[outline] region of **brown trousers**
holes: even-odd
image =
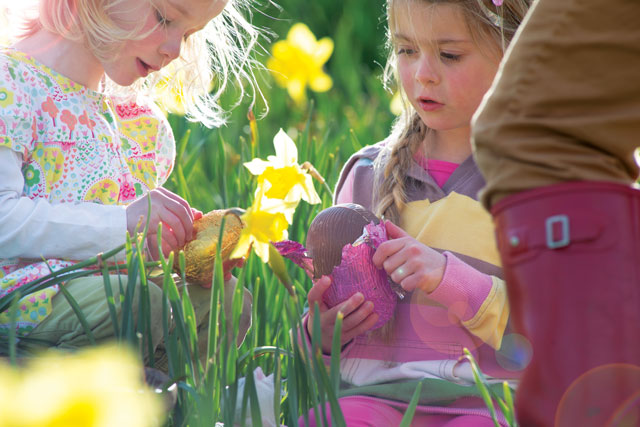
[[[640,0],[538,0],[533,6],[506,54],[504,63],[484,104],[480,108],[473,125],[473,141],[477,163],[488,183],[480,197],[488,209],[505,196],[533,188],[574,180],[609,181],[628,184],[636,180],[638,173],[633,151],[640,145]]]

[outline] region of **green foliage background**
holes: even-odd
[[[335,42],[334,52],[324,68],[334,81],[333,88],[325,93],[308,92],[309,102],[306,106],[297,106],[288,96],[286,90],[277,86],[268,72],[258,72],[260,87],[268,104],[268,113],[258,120],[259,141],[255,147],[251,147],[248,116],[249,99],[233,110],[225,127],[211,130],[172,115],[170,121],[179,144],[176,168],[167,187],[186,198],[193,206],[203,211],[236,206],[247,208],[252,202],[255,180],[241,164],[255,157],[265,158],[274,153],[272,140],[280,127],[296,137],[300,162],[310,161],[326,179],[331,188],[335,185],[341,167],[351,154],[363,146],[374,143],[386,137],[394,117],[389,108],[391,96],[383,87],[381,77],[386,55],[384,50],[385,28],[383,0],[328,0],[312,2],[281,0],[278,7],[267,3],[254,14],[254,24],[273,32],[270,41],[263,40],[264,51],[259,60],[265,64],[272,42],[285,38],[288,30],[296,22],[304,22],[318,38],[329,37]],[[290,352],[296,349],[290,334],[294,321],[284,313],[294,305],[289,295],[270,270],[253,254],[243,269],[243,284],[253,292],[254,314],[253,325],[245,342],[239,350],[240,355],[250,354],[260,348],[274,346]],[[285,387],[282,403],[281,422],[291,425],[315,402],[313,395],[324,389],[318,373],[311,373],[299,357],[289,357],[282,360],[282,375]],[[323,201],[322,205],[300,204],[289,231],[289,238],[304,243],[309,223],[320,210],[331,205],[331,195],[316,182],[316,187]],[[287,267],[298,292],[295,318],[301,314],[311,282],[298,268],[287,262]],[[276,357],[264,356],[238,370],[237,377],[245,376],[258,365],[269,375],[276,367]],[[267,110],[259,101],[254,110],[258,118]],[[224,102],[232,103],[235,95],[231,93]],[[181,424],[176,416],[174,423]]]
[[[268,72],[260,72],[258,76],[260,87],[268,104],[268,113],[258,121],[260,142],[252,154],[248,141],[247,100],[233,110],[226,126],[218,129],[209,130],[196,123],[189,123],[180,117],[170,117],[178,141],[188,129],[191,134],[183,156],[178,159],[184,169],[189,189],[188,200],[203,211],[228,206],[245,206],[250,195],[246,193],[243,184],[249,181],[241,163],[250,159],[251,154],[262,157],[273,153],[272,139],[279,129],[303,131],[308,124],[308,133],[305,141],[299,140],[300,161],[310,160],[333,186],[342,163],[357,149],[383,139],[388,132],[393,116],[389,109],[390,94],[383,89],[380,77],[385,59],[384,48],[384,2],[380,0],[363,0],[307,2],[284,0],[279,2],[281,10],[269,3],[254,13],[254,24],[272,32],[271,40],[284,39],[290,26],[297,22],[304,22],[318,38],[331,37],[335,44],[334,52],[325,68],[334,81],[333,89],[325,93],[308,93],[313,106],[298,107],[288,96],[285,89],[278,87]],[[268,40],[263,40],[264,53],[258,57],[262,63],[266,62],[271,44]],[[265,106],[259,99],[254,111],[259,118],[266,112]],[[181,192],[175,173],[168,188]],[[222,104],[230,105],[235,98],[231,92]]]

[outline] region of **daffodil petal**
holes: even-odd
[[[322,66],[329,58],[333,52],[334,46],[333,40],[328,37],[324,37],[318,41],[313,52],[313,57],[314,61],[318,66]]]
[[[286,63],[296,56],[296,50],[294,46],[290,42],[286,40],[281,40],[274,43],[272,47],[272,53],[273,57],[282,62]]]
[[[322,71],[323,64],[328,60],[334,49],[334,43],[330,38],[325,37],[318,41],[315,36],[305,24],[297,23],[292,26],[287,35],[287,39],[276,42],[272,48],[272,57],[267,60],[267,67],[273,76],[275,81],[278,85],[287,89],[289,95],[299,106],[303,106],[307,99],[306,90],[307,85],[316,92],[323,92],[332,87],[332,79]]]
[[[287,84],[287,90],[291,98],[299,105],[304,103],[306,99],[305,86],[303,82],[298,79],[294,80],[289,80]]]
[[[317,43],[315,35],[311,32],[307,25],[300,23],[295,23],[291,28],[288,33],[287,38],[288,41],[295,46],[296,46],[308,53],[312,53],[315,48]]]
[[[268,263],[269,259],[269,243],[257,242],[253,245],[254,252],[259,256],[263,263]]]
[[[289,78],[287,70],[286,65],[279,60],[272,58],[270,58],[267,62],[266,66],[274,78],[277,84],[281,87],[286,88],[288,83]]]
[[[275,149],[276,156],[283,161],[285,166],[290,166],[296,164],[298,159],[298,153],[297,148],[294,142],[286,133],[286,132],[281,128],[275,136],[273,141]]]
[[[316,92],[324,92],[329,90],[332,86],[332,80],[330,76],[322,72],[321,72],[311,78],[309,84],[311,89]]]
[[[255,158],[250,161],[243,164],[249,171],[253,175],[261,175],[271,164],[270,162],[263,160],[259,158]]]
[[[231,253],[229,257],[231,259],[235,259],[240,258],[246,255],[249,250],[251,246],[251,237],[249,233],[245,233],[244,229],[239,238],[239,240],[234,249]]]
[[[313,185],[313,180],[310,175],[306,175],[305,180],[304,189],[306,196],[304,199],[307,203],[312,204],[317,204],[321,202],[321,200],[315,189]]]

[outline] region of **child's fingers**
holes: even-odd
[[[169,224],[178,238],[181,246],[193,238],[193,221],[194,215],[190,207],[186,201],[168,190],[159,188],[151,191],[152,209],[162,222]]]
[[[159,260],[160,258],[158,245],[157,238],[157,234],[147,234],[147,246],[150,256],[152,260]],[[166,259],[172,250],[174,252],[174,256],[178,255],[168,242],[163,239],[161,243],[162,253]]]
[[[314,282],[314,284],[307,294],[307,298],[309,303],[310,310],[313,308],[314,303],[318,302],[320,305],[321,312],[324,306],[326,310],[326,306],[322,301],[322,296],[331,285],[331,279],[327,276],[323,276],[323,277]]]
[[[384,262],[384,268],[389,276],[395,283],[400,284],[406,278],[414,274],[415,268],[403,259],[391,257]]]
[[[202,218],[203,216],[203,212],[197,209],[193,208],[191,208],[191,211],[193,215],[193,219],[194,221]]]
[[[163,187],[159,187],[157,190],[163,194],[166,197],[181,205],[185,210],[191,221],[195,220],[194,219],[194,215],[193,211],[188,202],[181,197]]]
[[[390,221],[385,221],[385,226],[387,233],[388,238],[391,239],[396,239],[404,237],[410,237],[404,230]]]
[[[186,213],[191,211],[186,209],[182,205],[170,199],[165,199],[164,204],[164,209],[159,212],[162,221],[166,223],[171,227],[179,242],[181,247],[189,240],[191,240],[193,236],[193,223],[188,214]]]
[[[163,223],[162,236],[162,241],[168,245],[171,249],[175,250],[177,256],[177,251],[181,249],[184,245],[184,242],[179,242],[178,237],[169,225]],[[154,239],[157,239],[157,232],[150,232]]]
[[[410,292],[416,289],[416,288],[420,288],[426,292],[430,292],[434,289],[429,289],[426,285],[431,282],[430,278],[422,271],[417,271],[398,280],[392,277],[393,281],[398,284],[406,291]]]
[[[227,281],[231,279],[232,275],[231,271],[236,267],[241,268],[244,264],[244,259],[242,258],[237,258],[239,259],[235,259],[224,261],[223,264],[223,272],[224,280]]]
[[[371,313],[367,318],[354,328],[348,331],[343,333],[341,341],[343,345],[350,341],[356,337],[368,331],[378,322],[379,316],[377,313]]]
[[[364,321],[365,321],[374,310],[374,303],[370,301],[366,301],[350,314],[344,317],[343,322],[343,328],[342,326],[343,333],[347,333],[356,328]]]
[[[147,238],[147,246],[149,253],[150,256],[152,260],[157,260],[161,257],[159,257],[159,253],[157,241],[156,239],[152,239],[149,235]]]
[[[383,264],[388,258],[392,256],[398,252],[403,248],[405,244],[404,240],[399,239],[395,239],[386,241],[380,244],[374,253],[372,261],[377,268],[383,268]]]
[[[333,312],[332,314],[335,319],[337,312],[341,312],[345,318],[355,311],[359,307],[363,304],[364,300],[364,296],[361,292],[357,292],[345,301],[328,310],[327,314],[329,315],[329,312]]]

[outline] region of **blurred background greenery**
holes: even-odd
[[[262,40],[263,51],[258,60],[264,64],[271,53],[271,43],[285,38],[290,27],[297,22],[305,23],[318,39],[329,36],[334,42],[334,51],[324,68],[333,80],[333,87],[323,94],[307,91],[309,103],[300,106],[292,101],[286,90],[276,85],[271,74],[264,71],[258,73],[258,81],[268,106],[268,112],[259,98],[253,112],[258,116],[259,143],[252,153],[249,143],[248,98],[232,111],[226,126],[219,129],[207,129],[196,123],[190,123],[179,116],[171,116],[170,121],[178,140],[189,130],[190,134],[183,156],[178,159],[184,168],[189,190],[188,199],[196,207],[202,210],[232,206],[246,207],[248,194],[244,194],[243,182],[232,183],[234,174],[242,181],[248,181],[241,162],[250,160],[250,155],[262,157],[273,153],[272,138],[281,127],[299,144],[300,161],[310,160],[333,186],[340,168],[349,155],[362,146],[379,141],[386,136],[394,117],[389,108],[391,94],[385,91],[380,79],[385,61],[384,40],[384,0],[365,0],[302,2],[291,0],[281,0],[278,7],[272,4],[264,4],[254,14],[254,24],[272,32],[271,41]],[[174,173],[169,188],[181,192],[177,177]],[[235,94],[230,93],[221,103],[228,108],[235,99]],[[308,123],[309,132],[304,141],[298,139]]]
[[[308,101],[302,105],[294,102],[268,71],[258,72],[258,83],[268,105],[268,111],[259,99],[254,109],[259,137],[256,145],[252,147],[247,113],[250,107],[250,100],[246,99],[231,112],[227,125],[218,129],[207,129],[196,123],[187,122],[182,116],[170,115],[169,119],[179,144],[176,166],[167,187],[186,198],[193,206],[203,211],[237,206],[247,209],[252,203],[256,181],[241,164],[255,157],[265,158],[274,153],[273,138],[280,128],[284,129],[298,145],[298,162],[310,161],[333,189],[341,168],[350,155],[365,145],[372,144],[386,137],[395,117],[390,110],[391,94],[384,89],[381,78],[386,58],[384,0],[327,0],[308,2],[296,0],[279,0],[278,6],[264,2],[254,14],[253,23],[273,33],[269,40],[262,40],[263,51],[258,60],[265,64],[270,55],[273,42],[285,39],[291,26],[299,22],[304,23],[318,39],[329,37],[334,41],[334,51],[323,69],[333,80],[332,89],[321,93],[307,91]],[[253,294],[254,314],[253,325],[238,354],[242,357],[271,346],[293,353],[290,357],[274,357],[268,352],[251,363],[238,366],[237,377],[247,376],[259,365],[266,374],[277,373],[282,377],[283,392],[279,417],[285,425],[296,425],[298,416],[308,412],[308,408],[324,401],[330,387],[323,385],[321,367],[311,368],[292,341],[290,331],[306,308],[306,292],[312,284],[302,271],[287,261],[286,265],[298,292],[298,301],[294,301],[268,267],[252,253],[243,269],[243,283]],[[322,200],[320,205],[300,204],[289,229],[289,239],[304,243],[308,226],[318,212],[332,204],[330,193],[316,182],[316,188]],[[184,414],[191,412],[184,406],[173,415],[173,424],[181,424]],[[225,107],[234,102],[234,94],[230,93],[222,102]],[[219,419],[230,421],[223,410]]]

